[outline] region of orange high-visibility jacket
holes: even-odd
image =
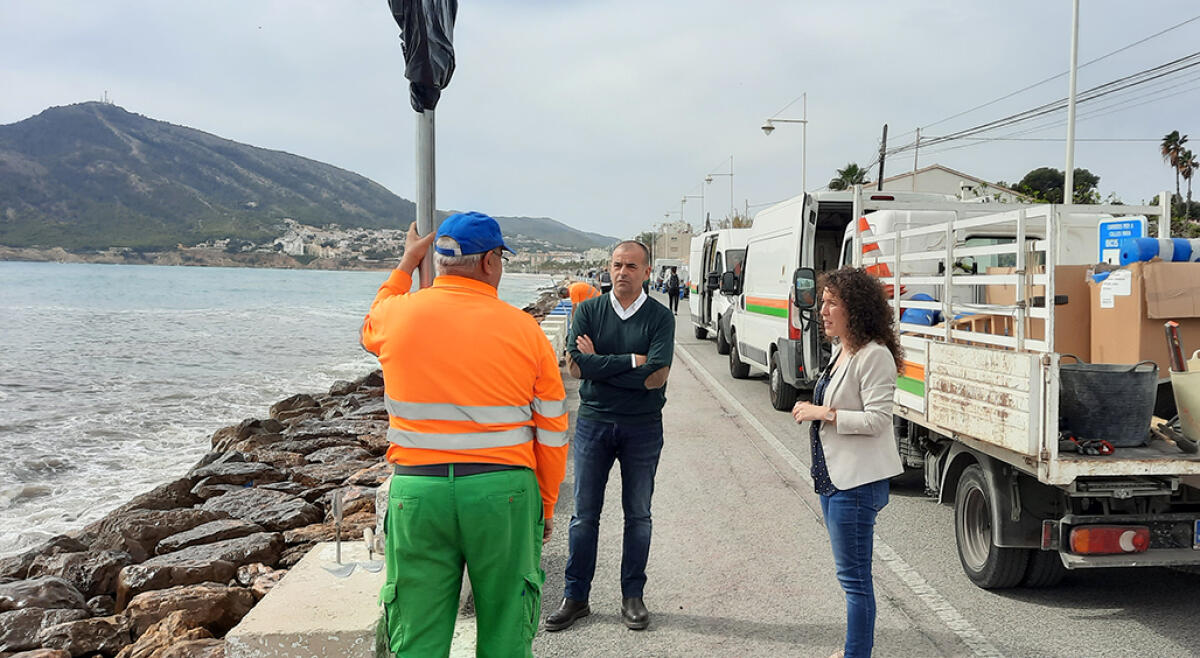
[[[569,286],[568,290],[573,307],[577,307],[582,301],[600,296],[600,292],[594,287],[588,283],[584,282],[575,282]]]
[[[362,346],[379,358],[385,381],[385,403],[390,416],[388,462],[404,465],[451,463],[502,463],[531,467],[537,476],[546,518],[551,518],[565,470],[568,420],[565,392],[556,356],[542,329],[531,316],[499,299],[495,288],[483,282],[460,276],[438,276],[431,287],[411,293],[412,276],[397,268],[380,288],[361,329]]]

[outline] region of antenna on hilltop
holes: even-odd
[[[101,102],[104,104],[112,105],[113,103],[108,94],[108,90],[104,90]]]

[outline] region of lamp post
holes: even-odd
[[[806,193],[807,189],[806,180],[806,171],[807,119],[807,112],[806,93],[801,95],[802,105],[802,119],[786,119],[774,117],[768,118],[761,127],[762,131],[769,136],[775,128],[774,123],[793,123],[802,124],[803,128],[802,139],[802,192]]]
[[[735,214],[734,203],[734,188],[733,184],[734,168],[734,157],[732,154],[729,159],[729,173],[710,173],[706,175],[705,182],[711,184],[714,176],[728,176],[730,183],[730,218],[731,226]]]

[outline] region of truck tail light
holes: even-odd
[[[1071,552],[1085,555],[1139,553],[1148,550],[1150,542],[1150,532],[1147,526],[1128,526],[1094,525],[1076,527],[1071,530],[1070,537]]]

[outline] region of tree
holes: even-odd
[[[1065,184],[1065,176],[1062,171],[1049,167],[1041,167],[1028,172],[1013,189],[1032,198],[1037,202],[1050,203],[1063,203],[1063,188]],[[1099,203],[1099,194],[1096,189],[1101,178],[1085,169],[1076,168],[1074,176],[1074,198],[1080,203]]]
[[[868,174],[867,170],[861,168],[855,163],[851,162],[844,168],[836,170],[836,175],[828,184],[829,189],[834,190],[845,190],[856,184],[861,184],[865,182]]]
[[[718,222],[717,228],[749,228],[752,224],[752,218],[739,212],[735,211],[732,216],[727,216]]]
[[[1175,170],[1176,188],[1176,197],[1180,198],[1180,155],[1183,150],[1183,146],[1187,143],[1188,139],[1187,135],[1181,135],[1177,129],[1165,135],[1160,145],[1160,152],[1164,160]]]
[[[1184,149],[1179,153],[1178,170],[1178,175],[1182,176],[1187,183],[1187,193],[1185,211],[1186,217],[1191,218],[1192,210],[1192,185],[1191,180],[1197,168],[1200,168],[1200,162],[1197,161],[1193,153],[1188,149]]]

